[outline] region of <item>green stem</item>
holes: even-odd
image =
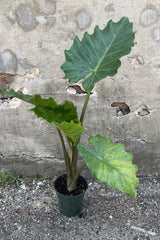
[[[67,139],[69,151],[70,165],[70,167],[72,163],[73,153],[72,146],[68,138]]]
[[[84,105],[82,111],[80,119],[81,124],[83,125],[83,122],[86,110],[90,96],[90,93],[88,93],[85,99]]]
[[[72,146],[72,154],[73,152],[72,158],[72,162],[71,166],[72,176],[74,176],[76,174],[77,170],[77,163],[78,151],[77,146]]]
[[[83,163],[82,165],[77,171],[73,178],[71,184],[67,187],[69,188],[67,188],[69,192],[71,192],[76,189],[77,181],[81,172],[85,166],[87,164]]]
[[[74,145],[72,149],[73,149],[72,153],[73,152],[72,158],[72,162],[71,166],[72,176],[74,177],[77,171],[77,163],[78,153],[77,144],[75,147]],[[82,111],[80,118],[80,121],[83,126],[83,122],[86,110],[90,96],[90,93],[88,93],[85,99],[85,100]],[[79,143],[80,139],[80,137],[78,141]]]
[[[67,178],[67,185],[69,185],[71,183],[72,179],[72,175],[70,163],[70,159],[68,155],[68,153],[66,149],[63,137],[61,131],[57,128],[61,142],[64,156],[66,168]]]

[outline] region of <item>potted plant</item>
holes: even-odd
[[[73,44],[69,50],[65,50],[65,62],[61,67],[65,74],[65,79],[69,79],[70,84],[76,83],[82,80],[82,85],[86,94],[84,105],[79,119],[76,108],[72,102],[66,100],[61,104],[57,104],[53,98],[43,99],[38,93],[32,96],[19,92],[15,92],[12,88],[8,91],[1,89],[0,93],[4,93],[10,97],[16,97],[36,106],[30,110],[34,112],[36,116],[45,119],[49,124],[54,124],[57,129],[61,142],[64,155],[66,170],[66,174],[59,177],[55,182],[55,187],[59,198],[59,205],[62,213],[70,217],[78,214],[81,210],[81,206],[85,190],[87,189],[87,184],[84,178],[80,174],[86,164],[91,172],[99,181],[104,182],[112,187],[132,196],[136,200],[136,191],[135,189],[138,184],[138,179],[136,178],[137,166],[132,163],[133,155],[125,151],[125,146],[120,143],[112,143],[111,139],[99,135],[89,137],[89,142],[92,147],[80,143],[80,138],[83,131],[84,131],[83,122],[87,106],[90,96],[95,84],[108,76],[114,76],[121,64],[120,57],[129,54],[134,44],[135,33],[133,31],[133,25],[127,17],[122,17],[120,21],[116,23],[111,20],[108,22],[105,28],[101,31],[97,25],[92,36],[85,32],[81,42],[76,35]],[[78,151],[86,163],[77,168]],[[77,206],[75,201],[78,201]]]

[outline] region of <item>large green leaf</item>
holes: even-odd
[[[54,123],[56,126],[58,128],[63,132],[66,137],[68,137],[68,138],[71,142],[76,144],[78,141],[81,135],[81,134],[84,130],[84,129],[81,124],[80,122],[76,123],[72,122],[74,121],[69,122],[65,122],[65,121],[61,123],[54,122]]]
[[[0,88],[0,93],[4,93],[8,96],[11,97],[15,97],[31,104],[35,105],[35,108],[29,109],[32,111],[36,114],[37,117],[41,117],[47,121],[48,123],[52,123],[63,132],[66,137],[73,143],[76,144],[78,141],[81,134],[84,130],[84,128],[80,125],[82,124],[78,121],[78,117],[76,108],[73,103],[69,101],[65,101],[61,104],[58,105],[54,100],[53,98],[49,97],[48,99],[44,99],[38,94],[33,95],[24,94],[21,92],[15,92],[12,88],[8,91],[1,89]]]
[[[114,76],[121,64],[119,58],[130,53],[131,48],[134,44],[135,33],[133,31],[133,24],[129,22],[128,17],[122,17],[120,21],[115,24],[111,19],[103,30],[100,30],[98,26],[96,26],[92,35],[90,35],[86,32],[81,42],[76,35],[74,42],[72,46],[69,50],[65,50],[66,61],[61,67],[65,74],[65,78],[69,80],[70,83],[75,83],[82,79],[86,79],[83,82],[83,86],[86,91],[90,93],[93,88],[95,83],[108,76]]]
[[[125,151],[124,145],[120,143],[115,143],[117,144],[112,143],[110,138],[106,138],[99,135],[88,138],[90,143],[95,149],[95,151],[83,144],[78,143],[78,149],[80,154],[84,159],[93,176],[94,176],[100,181],[106,183],[115,189],[117,189],[130,195],[136,200],[136,192],[135,188],[138,184],[138,180],[135,174],[138,170],[136,165],[132,164],[133,155]]]

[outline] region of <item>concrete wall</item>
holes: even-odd
[[[82,138],[82,142],[87,142],[88,136],[98,134],[111,137],[115,142],[119,141],[126,144],[126,149],[134,154],[134,160],[139,168],[139,174],[155,174],[160,173],[160,127],[159,123],[160,115],[160,9],[159,0],[152,1],[148,0],[129,0],[125,1],[119,0],[56,0],[17,0],[13,1],[0,0],[0,74],[0,87],[12,87],[16,90],[21,90],[29,94],[40,93],[46,96],[53,96],[59,103],[66,99],[73,100],[77,105],[79,112],[82,106],[85,95],[71,95],[66,93],[67,81],[63,79],[64,75],[59,66],[64,62],[64,49],[69,49],[75,35],[82,37],[84,32],[93,33],[95,25],[104,28],[108,20],[119,21],[122,16],[128,16],[131,22],[133,22],[136,33],[136,43],[129,56],[122,57],[122,66],[119,70],[117,75],[111,78],[106,78],[96,85],[94,93],[89,104],[84,124],[86,128]],[[6,100],[2,99],[0,106],[0,159],[1,169],[12,171],[27,175],[39,174],[46,175],[53,175],[56,169],[63,171],[61,147],[55,127],[35,117],[34,113],[26,111],[31,106],[16,99]],[[116,110],[110,106],[115,101],[124,102],[129,105],[131,112],[123,116],[116,116]],[[138,109],[145,104],[145,110]]]

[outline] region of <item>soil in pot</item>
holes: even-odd
[[[63,175],[57,178],[54,184],[58,199],[59,208],[62,214],[69,217],[72,217],[79,214],[82,210],[82,207],[84,195],[86,190],[88,186],[86,181],[81,175],[79,178],[77,182],[77,186],[75,190],[71,192],[70,193],[67,189],[67,179],[66,174]]]

